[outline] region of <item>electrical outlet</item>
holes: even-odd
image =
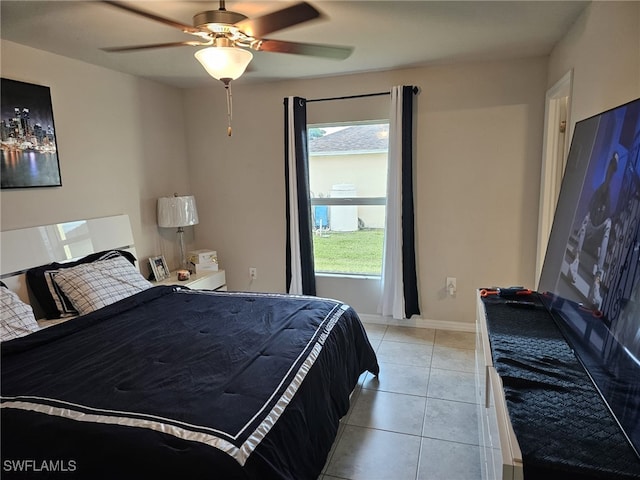
[[[447,277],[446,280],[446,290],[448,294],[448,295],[453,296],[456,294],[457,289],[457,285],[456,278],[454,277]]]
[[[257,278],[257,268],[253,267],[250,267],[249,270],[249,276],[251,280],[256,280]]]

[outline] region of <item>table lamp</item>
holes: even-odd
[[[188,269],[184,241],[184,227],[194,225],[199,223],[198,215],[194,196],[179,196],[175,193],[173,197],[162,197],[158,199],[157,206],[157,218],[159,226],[165,228],[177,228],[177,232],[180,255],[180,269]]]

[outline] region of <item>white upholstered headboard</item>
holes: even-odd
[[[80,258],[89,254],[111,249],[127,250],[135,255],[134,240],[128,215],[118,215],[106,217],[54,224],[0,232],[0,278],[9,288],[17,293],[24,302],[31,303],[28,293],[24,273],[30,268],[53,262],[64,262]]]

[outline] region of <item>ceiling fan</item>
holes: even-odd
[[[240,13],[226,10],[224,0],[219,0],[219,9],[203,11],[193,16],[193,27],[176,21],[159,16],[118,1],[103,0],[104,3],[181,30],[185,33],[196,36],[199,40],[153,44],[103,48],[103,50],[111,52],[123,52],[180,46],[212,47],[208,55],[204,53],[196,56],[210,74],[216,78],[224,81],[228,78],[232,80],[241,76],[252,57],[248,50],[295,54],[337,59],[346,59],[354,50],[350,47],[293,42],[263,38],[264,36],[289,27],[321,17],[321,13],[308,3],[302,2],[274,12],[252,19]],[[226,50],[226,54],[236,57],[244,66],[239,73],[230,69],[220,72],[214,67],[208,68],[213,64],[211,59],[205,58],[215,53],[215,49],[232,49],[236,51]],[[230,74],[226,77],[213,75],[218,74]]]
[[[211,76],[223,82],[227,93],[228,136],[231,136],[231,121],[232,111],[230,82],[243,74],[253,57],[251,50],[303,55],[336,59],[345,59],[353,52],[351,47],[302,43],[268,39],[262,36],[321,17],[320,12],[306,2],[301,2],[283,9],[252,19],[240,13],[226,10],[224,0],[219,0],[219,9],[203,11],[193,16],[193,27],[134,7],[120,1],[102,0],[106,4],[178,29],[199,38],[195,40],[146,45],[111,47],[101,49],[110,52],[127,52],[159,48],[182,46],[206,47],[195,52],[196,58]]]

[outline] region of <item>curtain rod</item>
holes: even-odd
[[[390,95],[390,90],[385,92],[381,92],[365,94],[338,97],[311,99],[306,100],[307,103],[327,101],[338,100],[351,99],[369,97],[377,96]],[[418,87],[413,87],[413,93],[416,94],[418,93]]]
[[[324,98],[314,99],[307,99],[307,103],[327,101],[338,100],[351,99],[368,97],[388,95],[391,93],[389,92],[379,92],[377,93],[373,93],[356,95],[339,97]]]

